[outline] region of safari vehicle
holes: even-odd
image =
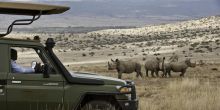
[[[59,14],[67,11],[70,7],[39,4],[26,3],[6,2],[0,2],[0,14],[19,15],[23,15],[27,17],[31,17],[31,19],[23,19],[15,20],[8,28],[7,32],[0,35],[0,104],[0,110],[137,110],[138,102],[136,95],[135,86],[132,81],[127,81],[121,80],[114,78],[106,77],[90,73],[83,73],[77,72],[73,73],[69,72],[61,62],[56,56],[53,51],[53,47],[55,46],[55,42],[52,38],[48,38],[44,46],[39,41],[33,40],[26,40],[7,38],[3,37],[10,33],[15,25],[26,25],[30,24],[44,15]],[[32,73],[13,73],[11,67],[12,69],[11,60],[11,54],[12,48],[26,48],[31,49],[35,52],[37,57],[42,61],[42,72]],[[32,66],[34,66],[35,62]]]

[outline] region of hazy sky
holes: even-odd
[[[1,1],[15,1],[28,2],[26,1],[31,2],[35,2],[50,1],[69,1],[73,2],[86,1],[97,2],[112,1],[119,1],[117,0],[0,0]],[[150,1],[165,2],[194,2],[207,1],[211,1],[220,2],[219,0],[132,0],[134,1],[138,1],[136,2],[141,1]],[[122,0],[125,2],[126,2],[126,0]]]
[[[61,16],[60,15],[43,17],[39,20],[45,25],[49,22],[54,22],[48,26],[58,26],[62,25],[79,26],[104,26],[109,25],[113,26],[120,25],[142,25],[153,24],[173,22],[178,21],[192,19],[198,19],[202,17],[220,15],[220,0],[0,0],[1,1],[13,1],[26,2],[45,3],[49,4],[64,5],[72,8]],[[1,18],[3,16],[0,16],[0,23],[6,18]],[[57,24],[53,23],[56,22]]]

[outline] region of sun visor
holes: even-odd
[[[31,15],[29,16],[38,15],[41,11],[41,15],[45,15],[58,14],[62,13],[70,9],[69,7],[61,6],[52,5],[38,4],[27,3],[9,2],[0,2],[0,14],[4,14],[21,15]]]

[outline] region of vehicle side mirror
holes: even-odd
[[[50,70],[51,70],[50,66],[47,64],[46,63],[43,67],[43,78],[49,78],[50,77],[49,73],[50,75]]]
[[[36,61],[33,61],[31,65],[31,68],[35,69],[34,68],[36,67],[37,63]]]

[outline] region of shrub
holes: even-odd
[[[82,55],[83,57],[88,56],[84,53],[82,53]]]
[[[89,54],[90,56],[94,56],[95,54],[95,52],[90,52]]]

